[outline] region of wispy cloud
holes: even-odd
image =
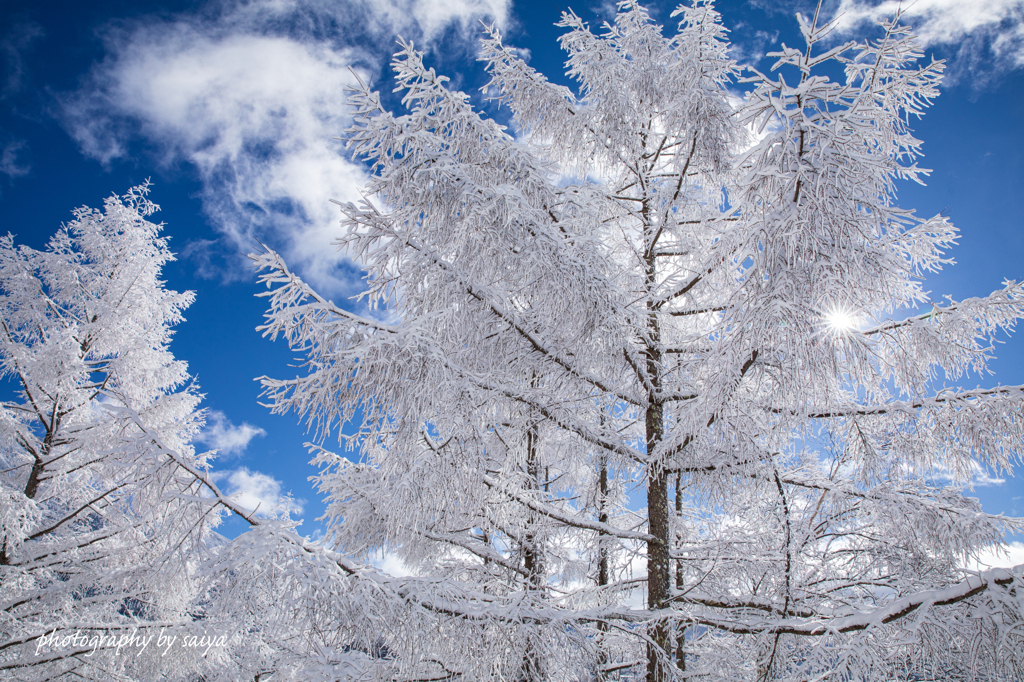
[[[934,485],[943,484],[955,484],[959,486],[966,485],[972,491],[975,487],[998,486],[1004,484],[1007,480],[999,476],[999,472],[986,469],[976,462],[970,462],[969,467],[971,478],[966,481],[958,474],[946,468],[937,469],[930,472],[928,477]],[[911,469],[907,469],[907,474],[912,473]]]
[[[132,140],[144,139],[164,163],[188,162],[195,168],[203,185],[204,210],[223,237],[218,247],[242,254],[258,248],[257,239],[283,252],[303,276],[331,295],[352,294],[359,285],[359,272],[343,261],[331,244],[337,233],[338,213],[329,200],[356,201],[368,178],[364,167],[347,158],[338,140],[350,124],[345,90],[356,83],[349,66],[359,63],[363,78],[370,78],[366,66],[388,61],[397,32],[431,41],[449,26],[463,27],[485,16],[504,23],[508,0],[411,0],[328,2],[320,0],[266,0],[221,6],[218,11],[135,24],[108,32],[108,58],[93,69],[84,87],[62,99],[63,123],[86,154],[104,162],[130,154]],[[365,25],[359,40],[348,33],[353,22]],[[386,41],[365,40],[367,30],[386,36]],[[211,245],[194,248],[199,264]]]
[[[116,57],[94,72],[90,88],[65,102],[65,121],[86,154],[105,161],[127,154],[127,142],[135,132],[158,146],[167,162],[183,159],[194,166],[203,184],[203,208],[234,251],[246,252],[258,249],[257,238],[280,248],[311,281],[334,292],[349,285],[335,275],[339,259],[331,245],[338,217],[329,199],[353,200],[366,180],[363,169],[345,159],[334,139],[348,126],[344,90],[354,82],[347,68],[352,56],[325,44],[305,43],[283,37],[240,35],[212,38],[185,25],[160,36],[141,29],[116,50]]]
[[[779,32],[759,30],[756,26],[744,22],[740,22],[731,27],[737,37],[731,46],[730,56],[741,64],[755,64],[765,56],[766,52],[776,49],[778,42]]]
[[[993,476],[986,472],[982,471],[976,475],[972,482],[972,486],[997,486],[1005,483],[1005,479]]]
[[[386,20],[393,33],[403,33],[410,30],[420,34],[428,43],[438,37],[442,31],[454,22],[462,30],[475,31],[477,20],[488,19],[502,26],[507,22],[510,2],[506,0],[386,0],[382,1],[364,0],[364,4],[372,6],[380,16]]]
[[[36,40],[43,36],[43,29],[37,24],[27,20],[16,20],[0,31],[0,99],[10,108],[13,96],[25,89],[30,80],[30,76],[25,59],[25,54]],[[0,130],[0,175],[7,176],[7,181],[30,174],[31,165],[27,159],[28,153],[28,146],[26,142]]]
[[[305,500],[293,498],[281,493],[281,482],[269,475],[242,467],[238,469],[214,473],[213,478],[223,486],[225,493],[241,506],[261,517],[272,517],[285,513],[292,515],[302,514]]]
[[[22,140],[13,140],[6,143],[0,151],[0,173],[7,176],[12,179],[26,175],[30,172],[31,168],[30,164],[22,158],[27,150],[27,144]]]
[[[265,436],[266,432],[261,428],[245,423],[238,425],[233,424],[223,412],[214,410],[209,413],[206,426],[195,440],[215,450],[222,456],[241,455],[246,449],[253,438]]]
[[[252,280],[252,273],[249,259],[228,238],[222,237],[217,239],[192,239],[183,244],[178,253],[179,257],[190,262],[194,268],[193,273],[200,278],[210,280],[218,280],[225,284],[235,282]]]
[[[15,21],[0,37],[0,61],[3,65],[3,76],[0,82],[0,99],[5,98],[23,89],[28,79],[28,71],[25,64],[24,55],[34,41],[43,36],[43,29],[37,24],[30,21]]]
[[[972,570],[985,570],[996,567],[1011,568],[1024,564],[1024,542],[1012,542],[998,546],[991,546],[980,553],[976,560],[966,567]]]
[[[417,574],[415,570],[408,565],[394,552],[380,550],[369,558],[371,564],[385,573],[393,577],[403,577]]]
[[[867,26],[893,17],[897,11],[903,10],[903,22],[913,27],[915,33],[925,46],[943,45],[952,49],[956,55],[952,64],[954,76],[968,72],[980,83],[989,80],[1001,69],[1024,66],[1024,0],[916,0],[912,2],[885,0],[879,3],[868,0],[841,0],[835,15],[838,20],[837,28],[840,33],[848,35],[859,31]]]
[[[999,472],[994,472],[987,470],[977,463],[972,462],[971,465],[974,475],[971,481],[971,487],[999,486],[1005,483],[1005,478],[999,477]]]
[[[981,30],[1005,31],[1021,21],[1024,4],[1019,0],[916,0],[912,2],[901,2],[897,0],[885,0],[879,4],[860,0],[842,0],[836,14],[839,19],[839,28],[846,30],[865,22],[875,22],[891,18],[902,9],[906,21],[912,24],[920,40],[927,45],[962,41],[968,34]]]

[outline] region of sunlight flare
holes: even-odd
[[[827,326],[830,331],[836,334],[841,334],[856,329],[858,325],[858,319],[852,312],[846,309],[839,308],[835,308],[825,315],[825,321]]]

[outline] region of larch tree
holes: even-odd
[[[194,570],[207,554],[207,529],[218,507],[196,502],[204,495],[203,471],[206,455],[197,455],[189,443],[202,426],[199,395],[183,361],[175,360],[169,349],[172,329],[194,296],[169,290],[160,278],[162,266],[172,258],[160,226],[147,219],[158,207],[148,200],[146,185],[107,199],[102,211],[83,207],[50,240],[44,251],[16,245],[11,234],[0,239],[0,363],[13,395],[0,405],[0,675],[20,679],[168,679],[214,669],[220,650],[203,660],[203,651],[183,649],[163,658],[154,643],[141,652],[138,641],[162,631],[179,636],[204,631],[202,616],[203,583]],[[49,635],[80,636],[77,640],[53,646],[46,642]],[[109,643],[135,633],[135,643],[119,649]]]
[[[148,220],[158,207],[147,199],[147,185],[107,199],[102,210],[83,208],[51,238],[44,251],[17,245],[12,235],[0,239],[0,360],[9,398],[0,403],[0,679],[110,681],[283,679],[312,680],[363,679],[404,670],[437,676],[438,662],[409,666],[418,632],[431,632],[444,599],[434,581],[397,580],[309,542],[297,534],[290,518],[261,518],[218,489],[207,468],[210,453],[196,453],[190,443],[203,425],[198,389],[169,347],[173,329],[194,296],[169,290],[161,279],[162,267],[173,258],[161,226]],[[231,542],[210,535],[224,512],[244,519],[252,528]],[[426,608],[417,604],[429,592],[438,603]],[[451,599],[463,605],[468,599],[461,591]]]
[[[919,281],[943,265],[958,232],[942,215],[925,220],[895,204],[896,182],[922,179],[909,122],[937,95],[942,63],[920,64],[915,39],[894,17],[878,40],[821,47],[828,25],[799,16],[806,47],[778,51],[777,77],[750,71],[742,80],[712,2],[678,8],[679,29],[668,37],[641,6],[626,1],[598,34],[571,12],[561,19],[573,89],[551,84],[490,31],[481,44],[492,98],[510,109],[516,136],[476,111],[407,44],[393,63],[408,115],[393,115],[367,86],[355,92],[350,147],[373,171],[365,203],[344,206],[340,246],[367,270],[367,302],[376,315],[355,315],[314,292],[272,250],[254,257],[271,292],[266,335],[283,337],[306,357],[305,372],[291,380],[263,379],[273,410],[304,414],[322,442],[353,419],[346,443],[360,452],[357,464],[318,448],[334,543],[344,552],[393,549],[424,574],[388,588],[398,601],[416,605],[417,629],[374,665],[396,679],[607,679],[642,670],[648,679],[1016,679],[1024,672],[1022,571],[967,572],[962,565],[1020,523],[989,514],[959,491],[981,469],[1008,471],[1022,456],[1023,387],[957,388],[970,372],[984,373],[994,339],[1024,315],[1024,288],[1014,280],[984,299],[931,301]],[[646,507],[630,510],[632,490],[645,491]],[[729,89],[747,83],[742,99]]]

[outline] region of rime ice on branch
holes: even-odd
[[[155,652],[118,656],[107,648],[90,653],[90,646],[44,647],[42,636],[56,634],[112,637],[137,629],[144,634],[162,628],[182,635],[194,622],[198,586],[193,569],[205,552],[204,531],[210,508],[191,502],[203,487],[185,467],[203,467],[204,457],[195,455],[189,442],[202,426],[198,391],[190,381],[185,363],[174,358],[169,349],[171,327],[180,321],[194,294],[169,291],[160,278],[162,266],[173,258],[160,227],[147,219],[156,209],[143,185],[107,199],[103,210],[78,208],[74,220],[57,231],[43,251],[16,245],[11,234],[0,239],[0,368],[15,397],[0,403],[0,587],[0,677],[19,679],[143,679],[209,669],[199,653],[178,655],[169,670]]]
[[[465,679],[613,678],[626,669],[646,670],[647,679],[885,679],[918,675],[1009,679],[1022,673],[1021,571],[970,575],[958,567],[1019,522],[986,514],[958,491],[979,468],[1006,471],[1021,459],[1023,388],[958,389],[952,383],[985,369],[996,334],[1011,330],[1024,311],[1024,290],[1016,281],[983,299],[930,301],[920,277],[941,267],[958,232],[943,216],[924,220],[895,204],[895,182],[922,176],[908,123],[936,96],[942,63],[923,65],[913,36],[893,18],[878,41],[821,47],[828,26],[799,17],[806,48],[779,51],[776,77],[753,71],[742,103],[727,90],[742,72],[728,56],[725,32],[710,1],[678,8],[679,29],[668,37],[643,8],[628,1],[598,34],[571,12],[560,21],[573,89],[552,85],[490,30],[481,45],[492,97],[511,110],[517,137],[478,113],[405,43],[393,66],[409,114],[394,116],[368,87],[355,92],[349,146],[373,168],[368,202],[345,206],[339,246],[366,269],[369,308],[386,310],[390,324],[344,311],[306,286],[273,251],[254,257],[271,292],[265,335],[282,336],[307,359],[295,380],[262,380],[274,411],[302,413],[322,440],[346,421],[357,420],[346,444],[359,451],[359,464],[319,450],[333,543],[350,553],[390,548],[451,596],[430,631],[402,631],[402,652],[380,666]],[[629,511],[626,494],[646,490],[646,510]],[[936,487],[947,476],[957,488]]]

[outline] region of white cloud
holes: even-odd
[[[203,207],[233,247],[242,253],[258,249],[256,236],[273,243],[315,284],[331,290],[345,289],[346,283],[333,274],[340,258],[331,244],[339,216],[328,201],[358,199],[354,189],[366,183],[362,169],[344,159],[332,138],[341,134],[347,126],[344,89],[354,82],[346,66],[350,56],[321,44],[305,44],[287,38],[241,35],[213,39],[184,28],[159,37],[142,31],[121,48],[116,58],[94,74],[94,90],[67,103],[66,112],[71,131],[87,154],[105,161],[125,154],[125,134],[119,115],[137,123],[142,136],[158,144],[169,161],[181,158],[194,165],[204,186]]]
[[[981,552],[977,559],[966,567],[971,570],[985,570],[996,567],[1005,568],[1012,568],[1024,564],[1024,542],[1013,542],[1000,546],[992,546]]]
[[[506,20],[509,0],[407,0],[331,2],[320,0],[261,0],[223,7],[217,16],[182,15],[172,21],[151,21],[108,33],[108,59],[95,67],[85,87],[62,101],[64,124],[86,154],[104,162],[127,155],[131,139],[140,137],[157,149],[164,163],[187,162],[195,168],[203,185],[203,207],[231,251],[245,253],[259,249],[256,238],[282,252],[294,268],[328,295],[350,295],[360,288],[359,273],[346,263],[331,244],[338,232],[339,212],[328,200],[359,201],[358,189],[368,183],[364,167],[343,157],[343,144],[335,140],[351,123],[346,104],[346,88],[355,84],[350,64],[379,64],[390,58],[396,33],[431,41],[454,22],[468,30],[479,18],[490,17],[502,25]],[[337,43],[353,25],[380,38],[379,49],[365,39],[358,49]],[[194,249],[201,262],[206,245]],[[239,273],[228,273],[227,279],[239,279]],[[336,32],[314,27],[335,26]],[[233,268],[244,267],[235,257]]]
[[[24,140],[13,140],[4,145],[0,153],[0,172],[12,179],[26,175],[30,172],[31,168],[27,162],[19,160],[19,158],[27,148]]]
[[[1024,0],[916,0],[912,2],[888,0],[878,3],[862,0],[842,0],[836,13],[839,32],[846,34],[852,33],[864,24],[891,19],[898,10],[903,9],[903,22],[913,27],[915,33],[926,46],[942,44],[953,45],[976,39],[985,40],[996,57],[1016,66],[1024,66]]]
[[[381,550],[370,557],[370,563],[377,568],[386,574],[393,577],[402,577],[416,575],[416,572],[394,553]]]
[[[973,477],[970,483],[971,490],[975,487],[998,486],[1005,483],[1005,478],[998,477],[998,472],[992,472],[983,468],[978,462],[971,462],[970,467],[973,473]]]
[[[972,482],[972,486],[995,486],[1004,484],[1006,479],[992,476],[988,472],[982,471],[976,475]]]
[[[271,517],[282,513],[301,514],[304,507],[304,500],[296,499],[281,493],[281,482],[266,474],[256,471],[252,471],[245,467],[229,471],[217,472],[213,475],[214,480],[223,483],[225,493],[241,506],[261,517]]]
[[[404,6],[409,8],[410,14],[415,20],[428,40],[436,36],[453,20],[459,21],[461,28],[466,29],[478,20],[489,18],[494,20],[497,25],[502,26],[506,23],[509,3],[505,0],[419,0],[412,2],[394,2],[386,3],[395,6]]]
[[[956,471],[945,468],[935,469],[928,471],[927,477],[934,485],[947,484],[953,484],[972,490],[976,487],[997,486],[1002,485],[1006,482],[1005,478],[1000,477],[998,471],[992,471],[982,467],[979,463],[972,461],[967,464],[970,475],[969,481],[964,479],[962,470],[958,469]],[[905,474],[910,475],[921,475],[921,472],[915,472],[911,467],[905,467]]]
[[[252,438],[265,436],[266,432],[261,428],[244,423],[239,426],[232,423],[223,412],[212,410],[208,415],[206,426],[196,438],[198,442],[203,443],[211,449],[217,450],[220,455],[238,455],[243,454]]]
[[[838,28],[846,30],[863,22],[875,22],[889,19],[902,9],[905,22],[913,25],[915,34],[926,44],[947,43],[962,40],[966,34],[1010,20],[1019,19],[1024,6],[1021,0],[916,0],[912,2],[901,2],[897,0],[886,0],[877,4],[856,0],[842,0],[836,14],[839,19]]]

